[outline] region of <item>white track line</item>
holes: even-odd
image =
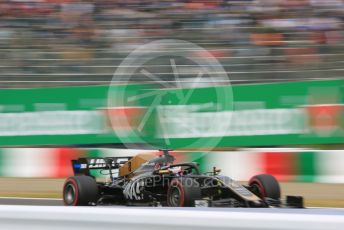
[[[0,197],[0,199],[5,199],[20,200],[47,200],[60,201],[63,199],[59,198],[38,198],[22,197]]]

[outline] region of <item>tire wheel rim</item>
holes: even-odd
[[[171,189],[170,196],[169,195],[169,200],[170,206],[175,207],[179,207],[181,202],[181,192],[179,188],[175,186],[174,185]]]
[[[75,186],[72,184],[70,183],[66,185],[64,195],[64,200],[67,205],[73,205],[75,201],[76,193]]]
[[[252,185],[251,184],[252,192],[259,197],[263,199],[264,197],[264,195],[262,193],[262,189],[260,185],[256,183],[254,183]]]

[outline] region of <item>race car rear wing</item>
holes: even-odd
[[[109,170],[118,169],[133,157],[106,157],[104,158],[80,158],[77,160],[72,160],[72,166],[74,174],[75,175],[82,175],[91,176],[90,171],[91,170],[99,170],[104,169],[104,170],[108,169]]]

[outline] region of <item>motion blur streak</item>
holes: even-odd
[[[0,0],[0,196],[47,197],[60,198],[64,178],[74,175],[71,160],[86,157],[134,156],[140,152],[157,154],[156,149],[173,149],[177,162],[197,162],[203,174],[221,169],[221,173],[246,182],[253,174],[273,174],[281,183],[284,195],[304,195],[306,206],[329,206],[344,207],[344,9],[344,0]],[[244,214],[239,211],[218,211],[159,210],[86,208],[74,209],[1,206],[1,204],[33,204],[32,200],[12,200],[0,198],[0,230],[7,229],[101,229],[115,223],[120,229],[138,228],[163,229],[189,228],[201,230],[205,228],[262,229],[340,229],[343,225],[341,216],[332,214],[294,210],[295,214],[248,212]],[[93,176],[103,181],[108,175],[96,170]],[[57,200],[41,202],[47,205],[61,203]]]
[[[124,57],[134,49],[147,42],[163,38],[187,40],[200,45],[208,50],[221,61],[227,72],[232,72],[232,80],[249,81],[269,81],[340,77],[344,72],[342,68],[343,50],[343,0],[237,0],[201,0],[197,1],[187,0],[128,0],[124,1],[114,0],[110,1],[104,0],[32,0],[28,1],[4,0],[0,2],[0,45],[1,67],[0,86],[5,87],[20,87],[50,85],[68,85],[92,84],[99,84],[98,81],[109,82],[114,71]],[[166,73],[169,67],[156,63],[152,66],[157,72]]]

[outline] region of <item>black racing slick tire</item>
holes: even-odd
[[[72,176],[74,177],[69,177],[66,181],[63,188],[63,199],[64,205],[69,206],[87,206],[95,204],[97,201],[99,196],[98,191],[98,186],[96,182],[92,177],[86,176]]]
[[[267,174],[260,174],[262,175],[257,175],[251,178],[249,182],[249,186],[250,186],[252,192],[258,196],[263,199],[265,198],[269,198],[273,199],[278,200],[281,198],[281,191],[280,186],[276,178],[271,175]]]
[[[200,200],[201,198],[201,190],[200,186],[198,182],[192,178],[176,178],[171,181],[168,189],[167,196],[167,205],[171,207],[195,207],[195,200]]]

